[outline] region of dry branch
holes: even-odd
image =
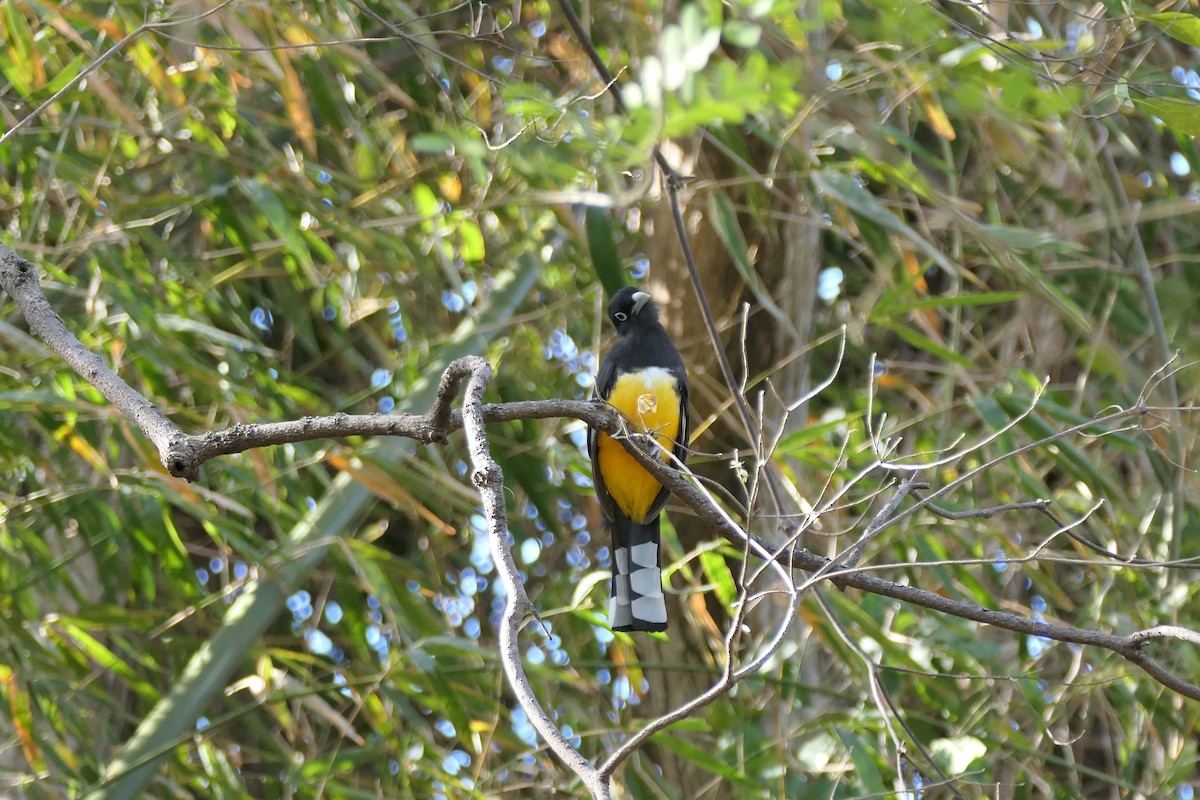
[[[519,648],[518,635],[525,622],[532,618],[534,607],[526,592],[513,557],[506,515],[502,469],[492,457],[486,434],[482,402],[483,394],[492,375],[492,366],[484,358],[469,356],[453,362],[442,376],[435,405],[430,414],[445,423],[449,420],[449,406],[463,377],[470,376],[463,403],[462,420],[472,467],[471,481],[480,492],[484,513],[487,520],[490,549],[506,591],[499,632],[500,657],[509,685],[531,722],[556,755],[582,780],[594,798],[605,800],[610,797],[609,780],[571,744],[538,701],[524,669]]]

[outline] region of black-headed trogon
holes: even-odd
[[[660,564],[660,514],[669,493],[618,442],[605,433],[590,429],[588,440],[595,490],[612,533],[612,571],[609,616],[614,631],[661,631],[668,628]],[[634,430],[653,433],[664,449],[662,459],[669,460],[668,451],[681,461],[686,458],[689,432],[687,374],[680,355],[659,320],[658,309],[648,294],[627,286],[612,296],[607,313],[619,336],[598,368],[594,396],[604,400],[626,417]]]

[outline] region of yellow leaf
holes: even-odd
[[[920,97],[929,122],[935,133],[948,140],[953,141],[957,138],[954,128],[940,103],[930,94],[922,92]]]
[[[279,51],[279,64],[283,72],[284,78],[282,93],[289,119],[307,154],[311,157],[317,156],[317,144],[315,138],[315,127],[304,89],[287,51]]]
[[[9,711],[13,731],[20,740],[26,761],[33,770],[39,772],[47,768],[36,738],[32,733],[32,705],[29,697],[11,669],[0,665],[0,688],[9,699]]]
[[[389,476],[376,468],[341,456],[334,455],[327,458],[327,463],[337,469],[349,472],[355,480],[383,499],[389,500],[399,508],[409,510],[447,535],[454,536],[457,532],[454,526],[444,521],[406,489]]]
[[[72,430],[64,428],[59,430],[57,437],[59,441],[66,443],[70,449],[86,461],[96,470],[106,475],[112,475],[105,458],[82,437]]]

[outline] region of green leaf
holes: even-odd
[[[961,736],[956,738],[936,739],[931,743],[931,751],[936,761],[952,776],[960,775],[968,769],[974,761],[986,755],[988,749],[984,742],[974,736]]]
[[[412,196],[416,212],[423,217],[432,218],[440,213],[441,207],[437,196],[429,186],[423,183],[417,183],[412,190]]]
[[[829,446],[824,440],[830,434],[843,431],[859,423],[862,417],[861,412],[851,415],[837,417],[827,421],[809,425],[783,437],[776,448],[775,455],[781,457],[794,457],[805,449],[818,447],[825,448]]]
[[[995,240],[999,244],[1013,250],[1039,250],[1052,249],[1058,251],[1070,251],[1079,252],[1083,250],[1078,244],[1058,239],[1049,232],[998,224],[986,224],[978,227],[980,234]]]
[[[476,263],[484,260],[486,251],[484,238],[478,223],[473,219],[460,219],[457,224],[461,242],[460,256],[465,262]]]
[[[687,65],[685,57],[683,32],[678,25],[669,25],[664,28],[660,47],[661,59],[648,58],[643,64],[643,82],[648,96],[653,97],[655,87],[670,92],[681,88],[688,76]]]
[[[439,133],[421,133],[412,138],[410,144],[413,151],[417,153],[432,154],[448,154],[454,151],[454,143],[449,137]]]
[[[762,285],[748,257],[748,246],[729,197],[722,191],[712,191],[709,196],[709,213],[714,228],[746,285],[760,304],[794,336],[798,338],[799,334],[793,322],[777,305]]]
[[[719,27],[709,25],[705,19],[701,10],[696,3],[688,3],[682,10],[680,20],[682,55],[683,65],[689,74],[695,74],[703,70],[720,43],[721,31]]]
[[[4,25],[6,57],[0,60],[0,68],[5,76],[13,83],[19,95],[29,95],[35,91],[31,80],[33,73],[33,59],[42,59],[35,47],[32,33],[18,3],[6,3],[4,11]]]
[[[274,358],[278,356],[272,350],[261,343],[220,329],[197,320],[175,315],[162,315],[157,321],[164,329],[178,332],[189,333],[215,344],[236,350],[250,352]]]
[[[969,359],[907,326],[881,319],[878,324],[895,333],[912,346],[936,356],[945,361],[959,365],[973,370],[977,365]]]
[[[869,320],[878,321],[888,318],[903,316],[917,310],[936,308],[974,307],[989,305],[995,305],[1012,302],[1027,295],[1023,292],[986,292],[975,294],[947,295],[922,298],[914,301],[900,302],[893,299],[886,302],[883,298],[869,311]],[[907,291],[904,296],[909,296]]]
[[[727,43],[733,46],[748,49],[757,45],[761,37],[762,31],[761,26],[740,20],[729,20],[725,25],[722,32],[722,36]]]
[[[707,771],[720,776],[731,782],[748,790],[754,790],[756,795],[762,788],[757,781],[742,774],[734,764],[712,755],[710,751],[700,748],[669,733],[661,733],[652,738],[655,743],[687,759]]]
[[[1200,47],[1200,19],[1192,14],[1180,12],[1163,12],[1149,15],[1145,18],[1165,33],[1179,41],[1193,47]]]
[[[813,178],[818,187],[826,194],[884,229],[900,235],[948,272],[954,274],[959,271],[957,265],[901,220],[877,198],[856,182],[853,177],[840,172],[824,171],[814,173]]]
[[[61,89],[77,76],[85,64],[89,62],[88,58],[81,54],[73,59],[65,66],[44,86],[41,92],[48,96],[53,94]]]
[[[1060,439],[1055,445],[1054,453],[1060,467],[1084,483],[1089,485],[1098,496],[1104,496],[1111,501],[1123,495],[1122,489],[1100,470],[1095,460],[1070,441]],[[1049,424],[1044,415],[1036,410],[1023,418],[1018,427],[1035,440],[1050,437],[1062,429],[1058,426]],[[1030,399],[1011,395],[1001,395],[995,399],[1007,413],[1014,417],[1028,409]]]
[[[585,228],[588,246],[593,266],[606,294],[609,298],[628,283],[616,245],[612,215],[608,209],[588,205],[585,211]]]
[[[610,573],[603,571],[597,570],[588,573],[576,583],[573,594],[571,604],[571,608],[581,608],[584,604],[588,596],[597,584],[608,581],[610,577]]]
[[[272,230],[282,239],[286,250],[307,270],[311,271],[313,266],[311,255],[298,225],[277,194],[261,180],[238,178],[235,183],[242,191],[258,208],[263,214]]]
[[[430,703],[441,711],[460,735],[470,730],[470,718],[462,702],[462,692],[456,688],[442,667],[440,659],[435,655],[426,651],[423,646],[413,648],[407,655],[409,661],[419,669],[433,691],[430,694]],[[447,637],[438,637],[443,647]]]
[[[704,572],[713,586],[718,599],[725,608],[732,608],[737,596],[737,588],[732,574],[724,557],[715,551],[703,551],[699,556]]]
[[[848,751],[850,759],[854,766],[854,772],[867,794],[883,796],[887,793],[887,787],[880,772],[875,758],[872,754],[873,750],[865,739],[848,731],[838,730],[837,734]]]
[[[1069,321],[1075,329],[1089,334],[1093,326],[1091,318],[1080,308],[1078,304],[1055,283],[1049,279],[1038,265],[1027,263],[1025,259],[1015,254],[998,253],[995,260],[1003,266],[1007,267],[1014,280],[1027,287],[1037,296],[1057,309],[1065,320]]]
[[[1159,118],[1170,129],[1192,136],[1200,136],[1200,104],[1185,100],[1154,98],[1133,98],[1133,104],[1142,112]]]
[[[55,624],[49,630],[61,632],[65,643],[73,643],[88,659],[104,670],[120,676],[131,682],[125,685],[137,686],[148,696],[153,696],[153,690],[140,681],[132,681],[135,675],[126,662],[77,623],[75,619],[62,617],[57,619]]]

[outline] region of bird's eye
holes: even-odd
[[[627,320],[628,316],[625,312],[614,312],[614,318],[619,322],[623,322]]]

